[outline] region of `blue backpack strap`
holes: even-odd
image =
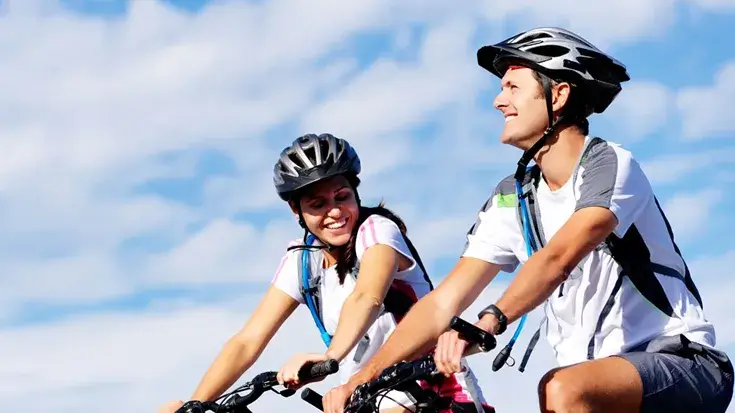
[[[318,302],[318,292],[320,287],[318,281],[315,285],[311,285],[312,278],[311,275],[311,268],[310,257],[311,253],[308,248],[301,249],[301,264],[299,268],[299,272],[300,290],[306,304],[319,330],[321,338],[328,348],[331,343],[332,336],[328,334],[324,326],[321,315],[320,306]],[[308,234],[306,238],[306,246],[312,245],[316,238],[313,234]]]
[[[538,225],[537,218],[538,211],[534,197],[535,189],[535,184],[537,186],[540,170],[537,164],[530,167],[527,167],[521,181],[516,179],[515,186],[517,202],[517,211],[521,233],[525,241],[528,258],[542,247],[544,242],[542,233]],[[498,353],[495,363],[500,365],[506,364],[505,360],[501,361],[503,357],[506,358],[510,357],[510,353],[524,326],[528,315],[523,315],[520,319],[515,331],[513,335],[502,351]],[[531,353],[537,342],[540,334],[540,326],[529,344],[525,354],[519,367],[519,371],[523,372],[527,363]],[[497,370],[497,368],[493,367],[493,370]]]

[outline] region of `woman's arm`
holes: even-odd
[[[271,286],[243,328],[227,342],[202,379],[192,396],[190,400],[211,401],[223,394],[258,358],[268,343],[281,326],[297,307],[300,303],[276,287]]]
[[[341,310],[338,326],[336,330],[330,346],[325,353],[328,358],[341,361],[358,342],[379,314],[384,299],[398,269],[400,255],[396,250],[389,246],[381,244],[376,244],[365,250],[361,260],[355,288],[346,300]]]

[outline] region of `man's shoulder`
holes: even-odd
[[[621,144],[598,137],[593,137],[586,146],[579,161],[578,174],[593,175],[604,180],[617,176],[617,179],[626,178],[632,173],[635,175],[644,175],[639,163],[632,152]]]
[[[493,191],[482,206],[481,211],[487,211],[490,207],[503,208],[516,208],[518,200],[516,192],[514,175],[510,174],[498,182]]]
[[[505,219],[508,217],[515,217],[515,210],[518,205],[518,200],[515,188],[515,182],[514,175],[509,175],[499,181],[495,186],[489,197],[484,201],[477,214],[478,218],[470,228],[468,234],[473,233],[481,222],[494,216],[493,220],[498,219]],[[506,214],[510,211],[513,214]]]
[[[635,158],[632,152],[619,143],[599,137],[591,137],[589,142],[586,146],[580,160],[580,165],[583,166],[587,164],[608,160],[613,160],[618,163],[629,163],[635,159]]]

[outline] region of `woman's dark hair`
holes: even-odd
[[[402,219],[392,211],[384,206],[383,200],[377,206],[369,207],[362,205],[357,191],[360,181],[357,176],[348,176],[347,178],[355,194],[359,208],[359,212],[358,219],[353,228],[352,233],[348,242],[341,250],[338,255],[336,270],[338,274],[340,285],[342,285],[347,275],[354,269],[357,260],[356,247],[357,233],[360,227],[371,215],[375,214],[380,215],[392,221],[397,225],[401,232],[405,235],[407,231],[406,225]]]

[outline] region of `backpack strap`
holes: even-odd
[[[331,343],[332,336],[327,332],[323,322],[321,300],[320,277],[312,277],[313,272],[312,267],[310,247],[316,239],[314,235],[309,233],[306,237],[305,248],[301,248],[300,254],[299,277],[299,288],[305,303],[309,309],[313,319],[319,330],[321,338],[328,348]],[[316,255],[321,256],[321,254]]]
[[[531,167],[527,167],[522,182],[516,181],[516,191],[518,200],[517,205],[517,211],[521,228],[522,234],[526,244],[527,254],[529,258],[533,254],[543,247],[546,243],[542,228],[539,224],[540,220],[540,214],[536,200],[536,189],[539,183],[541,171],[539,165],[535,164]],[[540,331],[542,326],[546,321],[546,317],[544,317],[529,343],[518,369],[520,372],[524,372],[530,356],[536,345],[540,336]],[[509,344],[512,347],[519,335],[524,323],[520,322]],[[524,315],[522,321],[526,320]]]
[[[424,265],[418,252],[406,234],[403,234],[403,237],[406,242],[408,248],[414,258],[419,266],[422,270],[425,279],[429,285],[431,290],[435,289],[434,288],[433,284]]]
[[[305,303],[309,309],[323,341],[327,347],[331,344],[332,336],[328,334],[323,322],[323,312],[321,296],[320,277],[313,277],[315,262],[321,260],[311,260],[322,255],[310,251],[316,237],[310,233],[306,235],[305,245],[299,248],[300,259],[299,272],[299,289]],[[396,318],[400,319],[410,310],[414,303],[412,299],[395,288],[390,287],[383,301],[386,311],[393,314]],[[425,280],[429,283],[430,290],[434,289],[425,267],[416,249],[408,237],[403,233],[404,239],[412,256],[423,272]]]
[[[405,316],[414,304],[413,300],[405,294],[392,286],[389,288],[383,301],[386,311],[394,315],[399,320]],[[428,282],[430,290],[434,289],[433,283],[432,283],[417,251],[408,237],[404,233],[402,235],[412,256],[424,274],[424,279]]]
[[[611,233],[605,240],[603,245],[616,263],[621,267],[619,278],[600,316],[599,325],[612,307],[614,297],[620,289],[623,277],[628,277],[644,298],[650,302],[664,314],[670,317],[677,317],[670,303],[662,286],[655,276],[655,272],[681,279],[686,285],[689,290],[701,305],[701,296],[692,281],[687,267],[685,275],[681,275],[663,266],[650,263],[650,257],[646,256],[639,260],[632,258],[638,256],[634,251],[646,251],[645,243],[635,227],[631,227],[622,239]],[[540,224],[540,215],[536,201],[536,191],[540,178],[540,169],[537,165],[527,168],[522,184],[517,183],[518,195],[518,212],[522,232],[527,244],[528,253],[529,257],[545,245],[543,230]],[[539,338],[541,327],[546,320],[545,315],[530,342],[518,370],[523,372],[530,356]],[[605,141],[597,137],[590,140],[584,149],[580,159],[583,160],[594,146]],[[592,359],[593,354],[595,334],[591,338],[588,347],[588,359]],[[563,296],[564,282],[559,286],[559,296]],[[666,221],[667,229],[671,232],[670,227]]]

